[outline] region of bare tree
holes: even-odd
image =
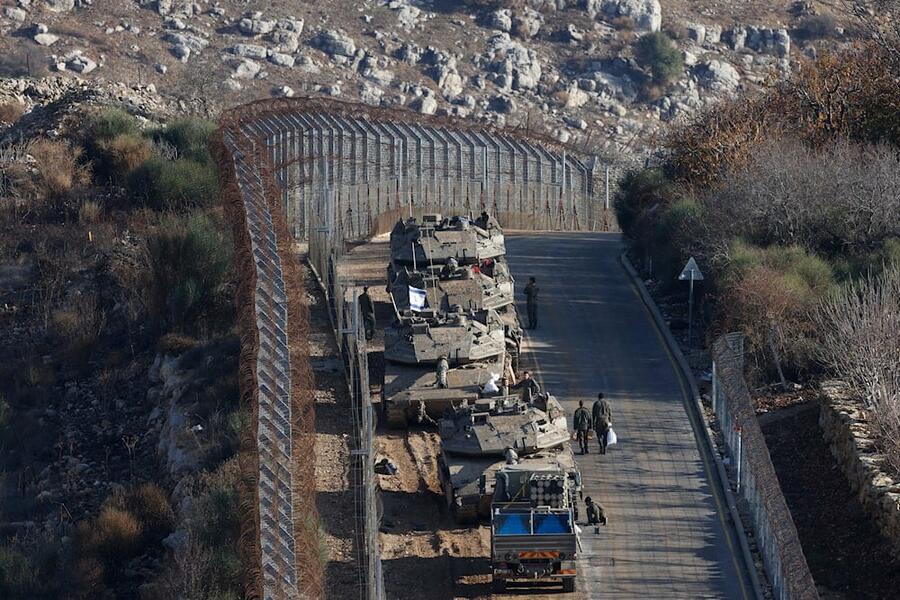
[[[895,66],[900,66],[900,0],[839,0],[839,6],[846,12],[853,16],[859,23],[863,34],[871,38],[889,53],[893,57]]]
[[[886,268],[881,276],[867,278],[849,285],[822,304],[815,317],[820,331],[820,358],[837,376],[845,380],[863,396],[879,444],[894,471],[900,474],[900,265],[893,265]]]

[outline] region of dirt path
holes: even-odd
[[[353,549],[354,519],[354,497],[348,481],[350,418],[350,401],[341,361],[331,330],[325,300],[310,271],[304,267],[306,278],[306,289],[310,306],[310,331],[309,335],[310,361],[314,372],[316,388],[316,442],[315,446],[317,507],[324,534],[324,546],[327,551],[326,568],[326,593],[328,598],[357,598],[359,582]]]

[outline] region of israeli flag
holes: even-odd
[[[426,306],[426,290],[409,286],[409,301],[411,310],[419,312],[423,311]]]

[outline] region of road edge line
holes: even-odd
[[[732,527],[738,539],[746,572],[749,577],[756,599],[762,600],[763,596],[756,568],[749,545],[742,520],[737,507],[734,495],[730,487],[724,465],[713,442],[712,433],[703,413],[699,390],[691,370],[686,360],[655,302],[626,254],[621,253],[620,262],[636,287],[644,305],[650,313],[655,325],[665,341],[669,351],[679,368],[679,375],[688,385],[692,398],[686,403],[701,425],[703,436],[702,450],[707,454],[711,455],[716,466],[718,487],[723,491],[732,521]]]

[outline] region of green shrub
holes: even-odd
[[[794,29],[794,36],[799,39],[808,40],[814,40],[828,38],[834,34],[836,23],[834,17],[822,14],[824,15],[811,15],[804,18]]]
[[[614,198],[614,206],[620,228],[627,234],[631,234],[633,228],[643,213],[655,205],[668,202],[672,198],[674,190],[671,182],[666,176],[663,170],[656,168],[627,171],[619,182],[619,186]]]
[[[653,32],[644,34],[634,42],[635,57],[639,65],[650,71],[653,82],[657,84],[666,84],[678,78],[682,73],[684,65],[680,51],[676,48],[670,39],[663,32]]]
[[[232,279],[232,246],[223,226],[205,215],[197,214],[182,219],[172,218],[166,220],[157,232],[148,240],[149,280],[151,310],[169,326],[181,332],[192,334],[201,332],[204,328],[213,329],[219,324],[224,306],[231,306],[227,298],[223,298],[223,290]]]
[[[119,136],[141,136],[141,128],[137,119],[125,111],[117,108],[108,108],[99,112],[92,117],[89,123],[88,131],[93,139],[98,141],[103,140],[110,140]]]
[[[215,167],[210,163],[203,163],[188,159],[179,159],[171,161],[158,157],[153,157],[145,162],[128,176],[128,188],[132,199],[142,202],[149,207],[158,210],[165,209],[182,210],[195,207],[205,207],[211,205],[218,191],[218,177]]]
[[[215,122],[197,118],[185,118],[176,120],[168,124],[158,134],[158,139],[172,145],[177,151],[178,157],[205,163],[211,162],[208,146],[209,139],[216,128]]]

